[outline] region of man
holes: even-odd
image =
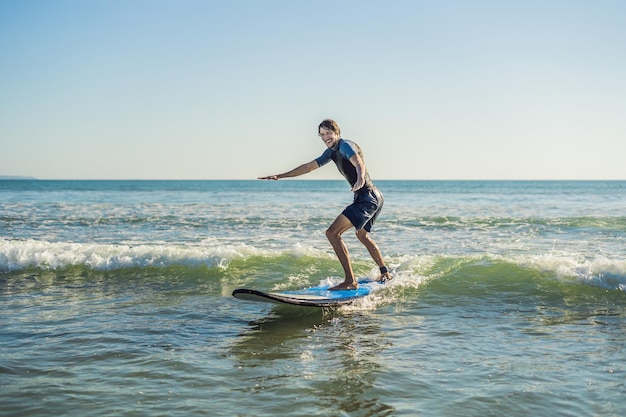
[[[258,178],[265,180],[276,180],[284,178],[299,176],[310,172],[333,160],[340,172],[350,184],[354,193],[354,201],[340,214],[326,231],[326,235],[332,246],[344,270],[345,276],[344,282],[330,289],[333,290],[355,289],[359,286],[353,272],[348,250],[342,238],[342,234],[353,226],[356,230],[356,235],[359,240],[367,249],[373,259],[380,269],[382,282],[391,279],[391,275],[386,267],[379,248],[370,236],[371,229],[383,206],[383,195],[373,184],[366,169],[361,148],[353,142],[342,138],[339,126],[334,120],[327,119],[321,122],[318,128],[318,133],[327,148],[321,156],[310,162],[301,165],[285,173]]]

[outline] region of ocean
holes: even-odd
[[[0,416],[15,416],[617,416],[626,416],[626,181],[375,181],[385,196],[385,206],[372,234],[395,277],[380,290],[351,306],[330,310],[247,302],[230,296],[239,286],[275,291],[342,281],[341,268],[325,238],[325,230],[353,197],[345,181],[292,180],[270,181],[90,181],[0,180]],[[351,231],[344,235],[357,275],[376,277],[376,267]]]

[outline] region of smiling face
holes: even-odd
[[[329,148],[334,148],[339,140],[341,136],[341,132],[339,126],[335,121],[330,119],[326,119],[319,125],[318,129],[318,133],[322,140],[327,146]]]
[[[323,128],[319,128],[319,135],[324,143],[326,144],[328,148],[334,148],[337,143],[339,139],[339,135],[335,132],[332,130]]]

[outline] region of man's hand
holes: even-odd
[[[362,188],[365,184],[365,179],[361,176],[359,176],[359,177],[352,188],[351,192],[355,192]]]

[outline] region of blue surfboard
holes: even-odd
[[[330,285],[312,287],[299,290],[269,292],[253,289],[243,288],[235,289],[232,294],[236,298],[249,301],[278,303],[312,307],[333,307],[350,304],[359,299],[367,296],[378,287],[384,285],[381,281],[374,280],[367,278],[362,278],[358,280],[359,288],[354,290],[329,290]]]

